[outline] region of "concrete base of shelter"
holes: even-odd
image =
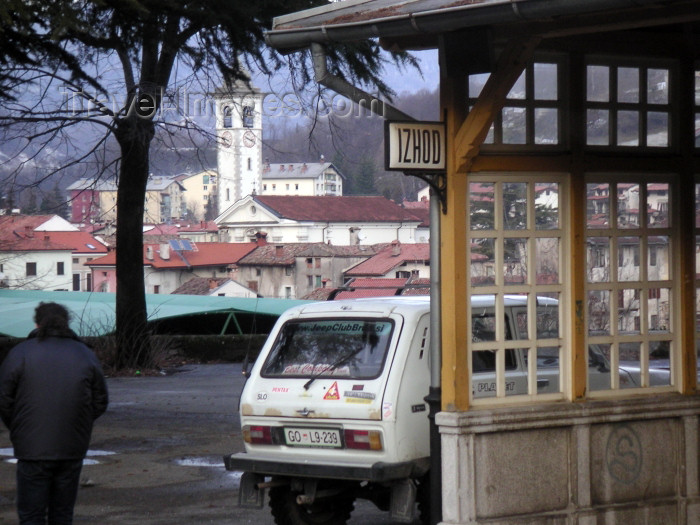
[[[435,417],[440,429],[442,446],[443,525],[610,525],[617,524],[654,525],[700,525],[699,432],[700,396],[663,395],[663,396],[471,410],[467,412],[441,412]]]

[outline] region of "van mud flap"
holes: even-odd
[[[264,503],[265,490],[258,487],[258,485],[264,482],[264,476],[251,472],[244,472],[241,477],[239,492],[239,506],[245,508],[262,508]]]
[[[412,523],[415,517],[415,505],[417,490],[415,483],[410,479],[403,479],[392,484],[391,489],[391,494],[390,515],[392,520],[403,523]]]

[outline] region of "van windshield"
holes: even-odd
[[[369,379],[378,377],[382,371],[394,326],[393,320],[387,319],[344,319],[322,319],[298,321],[291,321],[284,324],[262,368],[261,376],[266,377],[295,377],[304,378],[329,376],[353,379]]]

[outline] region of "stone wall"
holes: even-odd
[[[657,397],[639,397],[627,399],[474,410],[461,413],[442,412],[435,417],[441,431],[443,476],[443,525],[497,524],[502,525],[700,525],[700,501],[698,461],[700,398],[671,394]]]

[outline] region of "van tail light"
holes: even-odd
[[[247,444],[273,444],[272,432],[270,426],[247,425],[242,428],[243,439]]]
[[[380,431],[355,430],[347,429],[344,431],[345,443],[346,448],[350,449],[373,450],[383,450],[381,435]]]

